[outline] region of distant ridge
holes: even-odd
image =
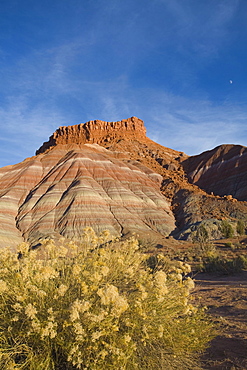
[[[240,145],[234,145],[221,145],[211,150],[189,158],[184,163],[184,167],[188,175],[189,181],[210,193],[221,196],[230,195],[239,200],[247,200],[247,148]]]

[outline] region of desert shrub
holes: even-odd
[[[221,224],[221,231],[224,238],[232,238],[234,236],[234,232],[233,228],[229,222],[225,220],[223,220]]]
[[[20,259],[12,252],[8,250],[1,251],[0,260],[0,369],[62,370],[85,369],[89,370],[116,369],[128,370],[185,369],[200,369],[197,360],[198,354],[203,350],[212,337],[212,325],[203,310],[190,303],[190,292],[194,285],[193,279],[183,277],[190,268],[180,263],[175,267],[163,261],[161,267],[151,269],[146,261],[147,257],[138,250],[138,242],[133,238],[123,242],[117,240],[109,242],[107,233],[97,237],[89,227],[85,232],[79,246],[72,242],[55,244],[52,240],[44,240],[40,250],[29,251],[29,246],[24,243],[20,246]]]
[[[203,245],[205,244],[209,241],[209,237],[208,232],[204,225],[201,224],[197,229],[196,231],[195,238],[194,238],[196,242]]]
[[[155,254],[157,255],[152,255],[146,259],[145,263],[147,264],[148,268],[150,268],[152,272],[152,273],[156,273],[158,271],[164,271],[169,274],[170,277],[172,273],[179,274],[179,278],[181,281],[187,278],[187,277],[191,272],[191,266],[187,263],[184,262],[180,260],[172,259],[163,254]]]
[[[231,242],[228,242],[224,243],[225,247],[230,248],[233,250],[234,250],[234,244]]]
[[[240,235],[244,235],[245,233],[245,224],[243,220],[238,220],[236,228],[237,233]]]
[[[237,257],[238,263],[241,267],[242,270],[247,270],[247,257],[243,255],[240,255]]]
[[[235,258],[231,259],[228,259],[220,256],[214,257],[209,258],[204,261],[203,270],[203,271],[208,272],[214,272],[227,275],[240,272],[247,269],[247,259],[245,256],[241,255]]]
[[[208,232],[205,226],[201,224],[196,230],[195,235],[194,233],[193,240],[194,246],[191,252],[193,253],[196,258],[196,259],[205,257],[213,255],[216,255],[216,249],[214,245],[210,242]]]

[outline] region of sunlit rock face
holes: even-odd
[[[135,232],[139,234],[154,233],[163,237],[168,235],[175,227],[175,221],[168,201],[160,191],[162,176],[139,162],[128,158],[123,154],[110,151],[88,139],[90,143],[84,143],[84,139],[80,140],[82,130],[77,127],[59,130],[60,134],[54,134],[58,141],[50,145],[45,144],[35,157],[29,158],[19,164],[5,167],[0,170],[0,245],[14,246],[24,240],[28,241],[34,245],[43,237],[57,238],[62,235],[79,241],[84,227],[91,226],[97,233],[107,229],[114,235],[123,235]],[[123,135],[119,129],[123,122],[127,133],[128,141],[145,138],[145,129],[142,121],[134,118],[116,124],[115,129],[111,123],[112,135]],[[104,140],[103,132],[98,140]],[[62,131],[68,132],[64,138]],[[134,133],[131,140],[131,129]]]
[[[247,200],[247,189],[246,185],[247,181],[247,148],[239,145],[220,145],[214,149],[189,158],[184,162],[184,166],[188,174],[189,181],[210,193],[221,196],[230,195],[239,200]]]
[[[37,151],[36,154],[39,154],[56,145],[61,144],[75,144],[96,143],[102,145],[117,142],[122,139],[127,140],[133,140],[144,141],[148,140],[146,137],[146,130],[143,121],[136,117],[132,117],[125,120],[114,122],[108,122],[97,120],[91,121],[81,124],[70,126],[61,126],[50,136],[49,141],[44,143]]]

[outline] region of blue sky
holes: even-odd
[[[41,0],[0,0],[0,166],[17,163],[34,154],[36,149],[60,126],[77,124],[96,119],[113,121],[135,116],[144,120],[148,136],[162,145],[194,155],[223,143],[247,144],[247,0]]]

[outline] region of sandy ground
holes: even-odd
[[[221,276],[214,274],[200,273],[195,277],[196,283],[196,288],[194,292],[195,300],[208,307],[208,311],[219,326],[218,332],[218,336],[212,341],[210,346],[202,358],[203,368],[217,370],[223,369],[232,370],[247,370],[247,271],[243,272],[229,276]]]

